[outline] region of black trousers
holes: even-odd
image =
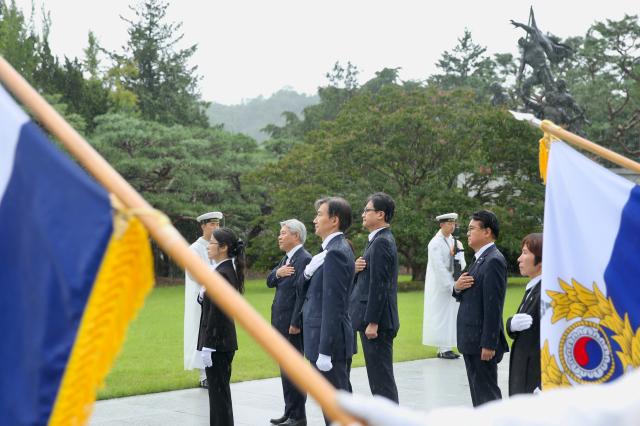
[[[306,419],[306,413],[305,406],[307,394],[306,393],[300,392],[293,382],[292,383],[281,368],[281,379],[285,404],[285,410],[284,415],[295,420]],[[301,353],[303,353],[303,342],[301,333],[294,335],[287,333],[285,336],[291,344],[293,346]]]
[[[349,358],[347,361],[347,367],[348,385],[348,392],[353,393],[353,390],[352,385],[350,381],[350,376],[352,364],[352,358]]]
[[[366,369],[371,393],[374,395],[380,395],[398,403],[398,393],[393,371],[393,339],[392,334],[383,331],[379,331],[377,339],[368,339],[361,330],[359,333],[366,365]]]
[[[497,365],[502,358],[502,353],[497,353],[491,361],[482,361],[479,354],[475,355],[463,354],[470,390],[473,406],[476,407],[484,403],[503,398],[497,382]]]
[[[319,370],[318,371],[337,389],[345,390],[350,392],[350,385],[348,368],[351,364],[351,357],[347,360],[332,360],[332,369],[326,372]],[[331,422],[323,412],[326,426],[330,426]],[[311,364],[317,369],[315,362]]]
[[[235,350],[230,352],[212,352],[212,367],[205,368],[208,384],[208,390],[210,414],[210,426],[233,426],[234,424],[230,385],[232,361],[235,353]]]

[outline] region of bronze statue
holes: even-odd
[[[522,84],[522,91],[525,97],[530,97],[532,86],[542,85],[545,90],[550,90],[552,86],[553,80],[546,56],[545,51],[537,41],[528,41],[524,38],[519,38],[518,43],[522,51],[522,59],[520,68],[518,74],[518,80],[521,81],[524,74],[525,68],[528,65],[532,70],[532,75],[527,78]]]
[[[517,78],[518,93],[527,110],[535,113],[538,118],[551,120],[560,125],[571,128],[574,132],[579,132],[581,123],[586,121],[585,112],[577,103],[568,91],[564,80],[555,81],[551,71],[551,63],[557,64],[566,58],[572,53],[572,49],[567,45],[559,42],[557,38],[551,35],[543,33],[537,26],[534,15],[531,8],[529,25],[510,20],[511,24],[526,31],[528,36],[519,39],[518,43],[522,52],[521,62]],[[531,73],[525,74],[528,65]]]
[[[552,63],[558,63],[569,56],[573,52],[570,46],[557,41],[557,38],[551,35],[546,35],[542,33],[535,23],[535,19],[532,14],[532,24],[531,26],[511,20],[511,24],[515,26],[524,29],[531,37],[534,43],[538,44],[543,49],[546,56]]]

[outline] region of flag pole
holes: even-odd
[[[544,132],[601,157],[617,165],[635,172],[640,173],[640,163],[632,160],[626,157],[579,136],[547,120],[542,121],[536,118],[531,114],[512,111],[509,111],[517,120],[526,121],[534,127],[540,128]]]
[[[570,132],[549,121],[543,121],[540,126],[542,130],[558,138],[571,143],[587,151],[597,155],[615,164],[633,171],[640,173],[640,163],[634,161],[626,157]]]
[[[289,377],[298,387],[311,395],[320,405],[328,417],[346,426],[356,420],[339,408],[336,401],[336,389],[302,357],[245,299],[216,272],[211,270],[189,247],[188,243],[163,215],[147,214],[140,214],[139,219],[162,249],[206,288],[206,294],[228,315],[240,324],[280,365]],[[70,126],[4,58],[0,55],[0,80],[22,104],[26,106],[35,116],[106,189],[116,195],[127,208],[142,211],[152,211],[151,205],[79,134]]]

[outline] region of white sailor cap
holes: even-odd
[[[435,219],[440,222],[457,221],[458,217],[458,214],[456,213],[446,213],[448,214],[443,214],[438,216],[437,215]]]
[[[214,212],[209,212],[201,215],[197,217],[197,221],[200,223],[211,221],[219,221],[223,218],[223,214],[221,212],[217,211],[212,211]]]

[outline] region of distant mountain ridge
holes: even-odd
[[[285,121],[282,113],[289,110],[300,116],[304,108],[319,102],[318,96],[302,94],[290,89],[285,88],[278,91],[268,98],[261,96],[246,101],[238,105],[225,105],[212,103],[207,112],[211,125],[223,124],[225,129],[232,132],[243,133],[252,137],[261,143],[270,136],[259,130],[270,124],[283,125]]]

